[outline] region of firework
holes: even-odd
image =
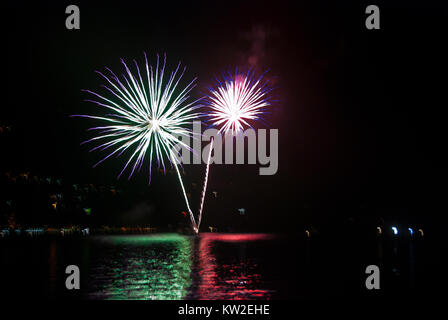
[[[121,59],[125,72],[120,79],[111,69],[107,68],[108,76],[101,72],[95,71],[107,82],[103,86],[108,96],[102,95],[89,90],[84,90],[95,98],[85,100],[107,109],[111,112],[103,116],[83,115],[74,115],[102,121],[104,125],[88,129],[97,132],[96,136],[84,142],[97,142],[100,143],[89,151],[97,150],[106,151],[107,155],[94,165],[94,167],[112,156],[120,156],[127,150],[130,155],[118,176],[119,178],[129,166],[129,180],[136,170],[140,172],[145,158],[149,158],[149,182],[151,178],[151,168],[154,159],[157,163],[158,168],[162,167],[164,172],[168,163],[176,169],[177,174],[189,213],[193,228],[196,232],[197,228],[194,217],[191,211],[178,166],[180,162],[178,153],[173,151],[176,144],[192,150],[178,138],[182,135],[190,137],[193,133],[186,126],[200,115],[195,111],[199,108],[198,101],[188,102],[188,95],[195,85],[193,79],[186,87],[180,88],[179,83],[185,71],[180,72],[180,62],[166,81],[164,77],[166,62],[166,55],[161,66],[158,55],[155,71],[149,63],[145,53],[145,68],[142,73],[136,61],[134,60],[136,74],[133,74],[123,59]]]
[[[263,81],[263,77],[255,78],[254,73],[249,71],[245,74],[238,73],[236,68],[235,75],[229,74],[221,80],[217,80],[216,86],[209,89],[209,93],[207,96],[207,105],[211,110],[208,114],[210,122],[216,127],[220,127],[219,131],[226,133],[230,131],[234,134],[236,134],[247,126],[251,127],[248,121],[259,120],[266,107],[270,105],[269,96],[270,89],[267,81]]]
[[[221,79],[217,79],[214,87],[210,88],[206,98],[205,103],[210,109],[207,115],[212,125],[219,128],[219,133],[232,133],[232,135],[236,135],[246,127],[251,127],[251,122],[260,120],[262,115],[267,107],[271,105],[271,98],[269,94],[272,89],[268,85],[268,81],[263,80],[263,76],[256,78],[253,71],[249,71],[245,74],[241,73],[236,69],[234,74],[229,73]],[[201,198],[199,213],[199,225],[201,220],[204,201],[207,186],[211,153],[214,141],[212,136],[210,144],[210,150],[207,163],[204,185]]]

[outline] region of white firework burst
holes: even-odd
[[[104,142],[90,150],[113,150],[93,166],[94,167],[114,155],[121,156],[128,148],[133,150],[119,175],[120,177],[131,163],[132,168],[129,177],[137,170],[141,169],[145,156],[149,155],[149,176],[151,176],[151,168],[154,158],[157,162],[158,167],[162,166],[164,171],[166,170],[165,161],[172,163],[178,160],[178,155],[174,151],[173,147],[178,144],[190,149],[179,139],[179,135],[192,136],[191,130],[186,126],[199,116],[195,111],[199,106],[196,101],[187,103],[189,93],[194,87],[195,78],[185,88],[177,89],[185,70],[179,75],[180,63],[170,75],[169,79],[164,82],[164,74],[166,63],[166,56],[162,66],[159,66],[159,56],[157,56],[157,64],[155,70],[149,64],[145,53],[145,74],[143,78],[135,59],[136,75],[132,73],[123,59],[121,61],[124,66],[126,73],[121,80],[113,71],[108,68],[109,76],[97,71],[106,81],[107,85],[101,86],[111,94],[111,99],[89,90],[84,90],[97,98],[97,100],[89,99],[85,100],[114,111],[104,116],[82,115],[78,116],[104,121],[106,125],[90,128],[89,130],[98,130],[98,135],[82,143],[98,141]]]
[[[263,77],[254,78],[253,73],[239,74],[237,69],[234,75],[230,74],[221,81],[218,80],[216,87],[210,88],[207,98],[207,106],[212,110],[207,113],[212,124],[217,127],[220,127],[220,132],[226,133],[230,131],[235,134],[244,128],[244,126],[250,126],[248,121],[253,120],[259,120],[266,107],[270,105],[269,97],[269,93],[271,89],[267,87],[267,82],[263,82]]]
[[[125,151],[130,150],[130,155],[118,177],[131,165],[129,180],[136,170],[141,170],[145,157],[149,157],[149,182],[151,178],[151,168],[155,159],[159,168],[162,166],[165,173],[166,167],[165,162],[170,163],[176,170],[194,229],[196,232],[196,226],[178,167],[179,159],[179,154],[173,150],[176,145],[182,146],[191,151],[191,148],[178,138],[182,135],[190,137],[193,132],[186,126],[199,117],[199,113],[194,111],[200,107],[198,100],[191,102],[187,102],[189,93],[195,86],[195,78],[186,86],[181,89],[179,83],[185,71],[179,72],[180,62],[166,81],[164,78],[166,55],[162,66],[159,65],[159,56],[157,56],[157,64],[155,70],[149,64],[145,53],[145,69],[142,75],[136,61],[134,60],[136,71],[135,76],[122,58],[121,61],[126,71],[120,79],[111,69],[107,68],[109,75],[96,71],[107,83],[102,86],[106,91],[109,97],[89,90],[84,90],[97,98],[85,100],[107,109],[112,112],[102,116],[88,115],[74,115],[79,117],[83,117],[103,121],[104,125],[88,129],[98,132],[98,135],[84,142],[100,142],[91,151],[99,149],[103,151],[107,150],[108,154],[93,166],[94,167],[114,155],[121,156]]]

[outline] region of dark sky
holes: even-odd
[[[145,51],[152,58],[165,52],[171,65],[180,60],[188,67],[185,80],[198,76],[198,88],[195,95],[211,83],[212,78],[228,68],[253,64],[261,71],[269,69],[269,76],[275,80],[278,102],[267,117],[270,127],[279,129],[279,170],[275,176],[258,176],[258,166],[216,166],[211,168],[210,190],[219,190],[224,197],[223,211],[245,206],[263,220],[289,219],[295,221],[310,214],[310,208],[320,208],[328,216],[366,208],[372,212],[392,209],[418,215],[422,210],[429,215],[446,205],[448,169],[445,151],[447,142],[447,53],[446,38],[447,7],[440,1],[395,1],[375,2],[381,9],[381,30],[367,30],[364,25],[367,2],[327,1],[248,1],[204,2],[135,1],[113,2],[75,1],[81,11],[81,30],[65,30],[65,7],[73,2],[60,1],[36,3],[11,1],[3,5],[3,41],[7,56],[2,63],[6,69],[1,124],[13,125],[13,137],[2,151],[3,167],[7,170],[24,170],[61,176],[70,181],[106,184],[117,183],[125,189],[159,188],[165,200],[183,203],[177,183],[171,178],[154,180],[148,187],[146,171],[129,181],[125,178],[115,182],[124,159],[112,159],[96,169],[90,168],[101,156],[78,144],[89,136],[85,130],[93,124],[87,120],[69,118],[70,114],[91,113],[95,106],[82,101],[87,97],[80,89],[98,89],[103,81],[93,72],[106,66],[121,71],[120,58],[141,60]],[[203,182],[204,167],[186,166],[186,184]]]

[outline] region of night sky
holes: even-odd
[[[10,1],[3,6],[3,50],[8,53],[2,64],[6,71],[0,124],[13,126],[8,137],[2,137],[2,171],[29,171],[44,175],[55,175],[74,183],[114,184],[134,195],[127,200],[129,209],[142,201],[155,204],[155,209],[171,216],[185,207],[175,175],[156,175],[148,186],[146,169],[128,181],[125,176],[116,181],[125,159],[113,158],[92,170],[92,165],[101,158],[101,153],[88,153],[89,148],[79,143],[91,136],[85,130],[97,123],[89,120],[69,118],[71,114],[94,113],[102,110],[83,100],[88,97],[81,89],[97,90],[103,82],[94,71],[107,67],[121,72],[120,58],[143,62],[143,51],[154,61],[156,53],[165,54],[171,67],[180,60],[188,68],[184,80],[199,77],[193,96],[199,97],[216,75],[235,66],[254,67],[261,72],[269,69],[268,76],[275,84],[278,101],[266,117],[270,128],[279,128],[279,170],[275,176],[258,176],[258,165],[212,165],[209,190],[219,192],[219,201],[206,203],[206,213],[218,219],[234,215],[237,208],[246,207],[251,224],[263,227],[287,223],[289,229],[297,223],[364,215],[388,217],[402,216],[407,219],[436,219],[446,208],[448,161],[446,154],[447,134],[447,7],[440,1],[395,1],[393,6],[390,2],[304,1],[284,2],[238,1],[204,2],[134,1],[97,3],[56,1],[38,3]],[[365,26],[365,7],[376,3],[381,9],[381,30],[367,30]],[[77,3],[81,12],[81,30],[65,29],[65,6]],[[191,183],[202,184],[205,166],[186,165],[186,189],[192,189]],[[199,202],[199,194],[193,193],[192,203]],[[145,199],[147,189],[155,199]]]

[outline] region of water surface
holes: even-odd
[[[291,238],[267,234],[243,234],[203,233],[198,236],[188,236],[172,233],[168,234],[91,236],[83,238],[70,237],[56,238],[7,239],[0,242],[2,288],[10,297],[59,298],[98,300],[135,299],[139,300],[222,299],[282,299],[336,297],[365,294],[365,267],[370,264],[378,264],[382,271],[382,293],[423,292],[427,283],[431,283],[422,242],[414,241],[388,241],[376,238],[365,243],[351,238],[313,239]],[[65,268],[71,264],[79,266],[81,273],[81,289],[68,291],[65,287]]]

